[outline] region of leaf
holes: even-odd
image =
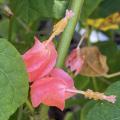
[[[82,20],[83,20],[87,19],[98,6],[103,0],[85,0],[83,6],[81,16],[80,16]]]
[[[20,55],[17,51],[8,41],[4,39],[0,39],[0,120],[8,120],[8,119],[16,110],[16,109],[26,101],[28,94],[28,80],[27,75],[22,59]]]
[[[8,33],[9,21],[8,19],[3,19],[5,20],[1,20],[0,23],[0,36],[5,37],[3,38],[8,38]]]
[[[120,11],[120,6],[119,8],[120,2],[120,0],[114,0],[116,1],[112,0],[103,0],[103,2],[101,2],[101,3],[97,9],[92,13],[91,18],[100,18],[104,17],[109,16],[109,15],[114,13]]]
[[[120,89],[120,81],[117,82],[113,84],[107,89],[105,93],[108,94],[112,95],[110,94],[112,94],[117,96],[117,100],[115,104],[113,104],[106,102],[100,102],[95,105],[88,114],[87,117],[87,119],[85,120],[119,120],[120,118],[120,113],[119,115],[120,111],[120,91],[119,93]]]
[[[119,62],[120,58],[120,51],[116,44],[113,40],[110,40],[106,42],[100,42],[94,45],[97,45],[100,50],[102,53],[103,54],[106,56],[107,56],[107,62],[109,67],[109,71],[110,73],[117,72],[120,70]],[[114,79],[113,77],[112,79]]]
[[[73,113],[67,113],[67,114],[64,119],[65,120],[73,120],[74,118],[74,117]]]
[[[77,89],[85,89],[86,87],[86,85],[87,87],[90,82],[90,78],[85,76],[77,75],[74,79],[75,85]]]
[[[30,0],[20,0],[14,1],[16,0],[11,0],[10,5],[11,3],[11,8],[13,12],[15,15],[15,16],[19,17],[26,22],[34,21],[41,18],[53,18],[58,19],[63,16],[64,13],[67,5],[68,1],[64,0],[34,0],[36,1]]]
[[[91,47],[83,47],[80,52],[81,52],[81,53],[84,57],[84,64],[80,72],[81,75],[90,76],[100,76],[105,75],[108,71],[108,67],[106,61],[106,57],[100,53],[99,49],[95,46]]]
[[[92,19],[88,19],[86,22],[86,24],[95,28],[99,29],[103,31],[111,30],[112,28],[112,30],[117,29],[119,29],[120,19],[120,13],[118,12],[116,13],[115,13],[105,18]]]
[[[95,105],[96,101],[94,101],[90,100],[92,101],[87,102],[81,110],[80,120],[86,120],[86,116],[93,106]]]

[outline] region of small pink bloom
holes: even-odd
[[[115,103],[116,100],[116,96],[112,95],[110,96],[104,96],[103,99],[109,102],[114,103]]]
[[[66,14],[65,17],[67,17],[69,19],[73,17],[74,16],[74,12],[71,10],[66,10]]]
[[[70,71],[74,72],[76,76],[78,73],[79,75],[80,70],[81,70],[84,63],[84,57],[81,55],[77,53],[80,52],[76,49],[74,49],[67,58],[66,61],[65,66],[66,64],[66,67],[70,69]]]
[[[30,49],[22,56],[25,64],[26,66],[30,81],[31,82],[46,75],[52,70],[56,63],[57,55],[57,53],[54,45],[51,41],[48,45],[47,42],[47,41],[41,43],[35,36],[35,42],[34,46]]]
[[[64,108],[66,98],[67,99],[72,96],[76,94],[77,93],[71,93],[70,91],[70,93],[65,90],[69,89],[73,89],[71,90],[75,89],[73,81],[71,77],[66,73],[63,70],[56,68],[54,69],[52,70],[54,71],[51,71],[50,75],[35,81],[34,82],[31,86],[31,92],[30,90],[31,100],[34,107],[40,106],[38,105],[41,103],[42,103],[49,106],[55,106],[61,109],[62,111]]]

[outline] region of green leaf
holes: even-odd
[[[78,75],[74,78],[75,82],[75,85],[77,89],[82,89],[86,88],[86,87],[89,83],[90,82],[90,78],[85,76],[79,75]]]
[[[8,32],[9,24],[9,20],[8,19],[4,19],[0,21],[0,35],[1,37],[8,38]]]
[[[103,0],[85,0],[83,6],[82,12],[80,18],[81,16],[82,21],[83,20],[87,19],[98,6]]]
[[[119,64],[120,54],[120,48],[119,50],[116,44],[113,40],[110,40],[106,42],[100,42],[96,44],[99,48],[103,55],[107,56],[107,62],[109,66],[110,70],[109,73],[118,72],[120,70],[120,66],[117,64]]]
[[[86,120],[86,116],[93,106],[95,105],[96,101],[94,101],[90,100],[92,101],[87,102],[81,110],[80,119],[81,120]]]
[[[103,0],[103,1],[99,6],[93,13],[91,17],[95,18],[99,18],[106,17],[115,12],[119,12],[120,10],[120,0],[114,0],[116,1],[112,0]]]
[[[110,95],[116,95],[117,99],[117,102],[116,100],[115,104],[110,103],[106,102],[100,102],[95,105],[88,114],[87,117],[87,119],[85,120],[120,120],[120,81],[119,81],[115,83],[114,83],[106,90],[105,94]]]
[[[4,39],[0,39],[0,120],[8,120],[8,119],[16,110],[16,109],[26,101],[28,94],[28,80],[26,71],[20,54],[17,51],[8,41]]]
[[[69,114],[68,112],[64,119],[65,120],[73,120],[74,118],[74,117],[73,113],[70,112]]]
[[[12,10],[14,14],[18,17],[19,17],[26,22],[34,21],[40,18],[44,19],[45,18],[53,18],[58,19],[63,16],[64,13],[67,5],[68,5],[68,0],[67,1],[65,0],[16,0],[18,1],[14,0],[10,0]]]

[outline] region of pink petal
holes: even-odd
[[[73,79],[63,70],[59,68],[55,68],[51,71],[50,76],[60,78],[59,80],[64,80],[65,84],[66,84],[66,88],[69,89],[75,89]],[[67,99],[75,95],[75,93],[66,92],[65,95],[65,99]]]
[[[66,10],[66,17],[71,18],[74,16],[74,12],[71,10]]]
[[[30,81],[31,82],[46,75],[52,70],[56,63],[57,55],[57,53],[55,49],[54,44],[50,43],[46,45],[45,42],[41,43],[35,36],[35,42],[34,46],[30,49],[22,56],[27,69],[29,75]]]
[[[30,91],[32,103],[34,107],[36,107],[41,103],[45,104],[49,106],[55,106],[61,109],[62,110],[64,109],[65,97],[65,85],[64,81],[56,79],[55,77],[49,78],[51,77],[45,77],[45,78],[37,80],[36,82],[35,80],[31,87],[31,91]]]
[[[70,69],[72,73],[73,71],[75,74],[75,75],[79,74],[80,70],[81,70],[84,63],[84,57],[82,55],[78,55],[77,53],[77,49],[74,49],[67,58],[65,63],[66,67]]]

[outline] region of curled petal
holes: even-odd
[[[46,75],[52,70],[56,63],[57,53],[55,49],[54,44],[53,45],[51,41],[50,43],[46,45],[45,42],[41,43],[35,36],[35,42],[34,46],[30,49],[22,56],[27,69],[30,80],[30,82],[34,82],[33,81]]]
[[[76,76],[80,71],[81,70],[84,63],[84,57],[82,55],[78,54],[78,53],[77,49],[74,49],[67,58],[66,61],[65,66],[66,64],[66,67],[70,69],[71,72],[75,73]]]
[[[35,80],[31,87],[30,96],[31,94],[31,100],[34,107],[40,106],[38,105],[41,103],[42,103],[49,106],[55,106],[61,109],[62,110],[64,109],[65,99],[65,84],[63,80],[59,80],[57,77],[57,79],[54,77],[47,77],[40,79],[36,81]]]

